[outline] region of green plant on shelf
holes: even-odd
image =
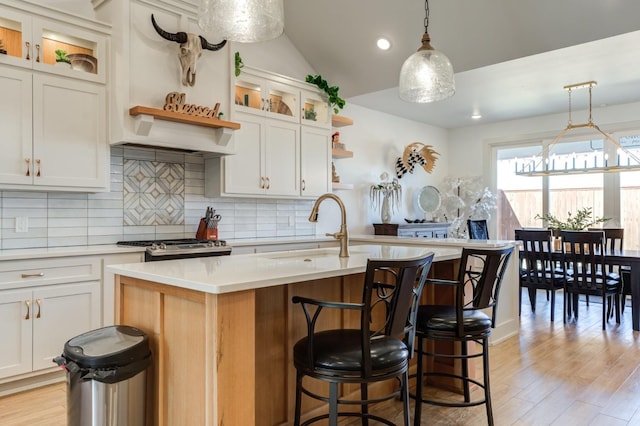
[[[56,49],[55,52],[56,58],[56,62],[68,63],[70,64],[71,62],[67,55],[66,51],[61,49]]]
[[[319,88],[323,90],[328,96],[328,100],[335,114],[338,114],[339,110],[343,108],[347,102],[339,96],[339,86],[331,86],[319,75],[306,75],[306,82],[314,84]]]
[[[317,119],[317,114],[312,106],[311,108],[305,109],[305,119],[307,120],[316,121]]]

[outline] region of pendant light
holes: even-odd
[[[283,0],[200,0],[198,22],[201,29],[205,31],[212,31],[224,39],[239,42],[260,42],[276,38],[283,33],[284,25],[284,11]]]
[[[424,103],[442,100],[452,96],[455,92],[454,73],[452,65],[448,58],[443,53],[436,50],[430,45],[430,37],[428,33],[429,13],[428,0],[425,0],[425,17],[424,24],[425,30],[420,48],[405,61],[401,68],[399,84],[399,94],[401,99],[412,102]]]

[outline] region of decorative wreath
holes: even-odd
[[[413,142],[405,147],[403,154],[403,156],[397,159],[395,167],[398,178],[402,178],[407,172],[412,173],[416,164],[421,165],[427,173],[432,173],[438,154],[435,150],[433,150],[431,145],[426,145],[419,142]]]

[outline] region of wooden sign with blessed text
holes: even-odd
[[[171,92],[166,95],[165,101],[164,110],[174,112],[195,116],[209,118],[218,118],[218,111],[220,107],[220,103],[216,103],[213,109],[208,107],[190,104],[185,103],[186,97],[186,93]]]

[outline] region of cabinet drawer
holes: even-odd
[[[35,259],[0,262],[0,289],[40,285],[75,282],[91,280],[99,280],[101,277],[101,271],[100,260],[95,257],[81,257],[79,258],[57,258]]]
[[[397,231],[397,236],[402,237],[414,237],[416,236],[416,232],[415,231],[407,230],[399,230]],[[396,234],[384,234],[387,235],[396,235]]]
[[[431,231],[416,231],[416,237],[423,238],[433,238],[433,232]]]

